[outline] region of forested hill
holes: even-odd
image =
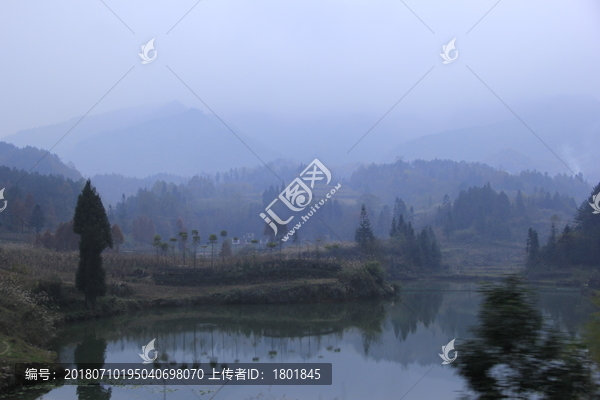
[[[21,231],[28,230],[34,210],[38,205],[44,216],[44,228],[55,229],[59,223],[68,221],[72,219],[77,199],[84,185],[84,179],[75,180],[67,179],[59,175],[44,175],[34,172],[27,174],[25,170],[12,169],[5,166],[0,166],[0,189],[5,187],[4,198],[8,203],[7,209],[0,214],[0,231],[7,229],[11,231]]]
[[[270,186],[281,185],[279,178],[286,182],[293,180],[306,167],[286,160],[276,160],[268,164],[268,168],[263,166],[253,167],[232,168],[228,171],[213,173],[214,174],[200,172],[195,175],[199,178],[206,179],[218,185],[231,185],[249,191],[255,198],[260,198],[259,194]],[[105,205],[110,204],[114,205],[121,200],[123,194],[128,197],[137,193],[139,189],[152,188],[156,182],[166,182],[185,186],[192,178],[173,174],[163,173],[141,178],[131,177],[118,174],[103,174],[95,175],[91,179],[100,194]],[[246,185],[252,186],[246,189]],[[335,178],[336,173],[332,171]]]
[[[73,167],[63,163],[57,155],[51,154],[46,155],[47,151],[35,147],[27,146],[23,148],[19,148],[12,144],[4,142],[0,142],[0,165],[12,168],[22,169],[28,171],[35,166],[34,171],[44,175],[60,175],[73,180],[78,180],[82,178],[81,174]]]
[[[496,191],[503,191],[510,197],[514,198],[519,190],[524,193],[532,194],[542,189],[547,192],[565,194],[574,197],[578,203],[587,197],[591,188],[587,182],[582,182],[579,178],[562,174],[553,177],[536,171],[524,171],[517,175],[512,175],[507,172],[479,163],[458,162],[449,160],[436,160],[431,161],[417,160],[411,162],[397,161],[391,164],[373,164],[361,167],[351,175],[350,184],[355,191],[362,193],[369,193],[378,197],[384,203],[391,204],[396,196],[400,197],[408,204],[427,206],[440,204],[445,195],[449,195],[451,199],[456,199],[461,191],[467,190],[470,186],[483,186],[489,183]]]
[[[329,236],[346,240],[352,238],[359,218],[360,208],[364,202],[376,236],[387,237],[390,229],[391,214],[396,198],[402,199],[410,213],[410,218],[417,229],[436,221],[439,228],[449,232],[474,229],[491,239],[519,240],[518,234],[525,225],[546,231],[545,221],[555,214],[570,216],[576,207],[573,197],[579,201],[589,195],[590,187],[576,178],[563,175],[552,177],[536,172],[525,171],[518,175],[511,175],[483,164],[437,160],[364,166],[358,169],[348,181],[336,175],[336,166],[330,166],[334,182],[343,184],[334,199],[318,213],[320,217],[304,224],[299,236],[309,238]],[[253,233],[257,237],[263,235],[264,223],[258,215],[305,166],[280,161],[261,167],[232,169],[224,173],[198,175],[188,180],[169,182],[169,178],[151,184],[147,182],[132,195],[112,194],[112,201],[103,198],[112,223],[118,223],[125,234],[138,243],[149,245],[155,232],[167,238],[177,235],[183,227],[201,230],[203,235],[227,229],[235,237]],[[83,186],[83,180],[74,181],[58,176],[46,176],[36,173],[29,174],[15,189],[15,184],[26,171],[0,167],[0,188],[6,187],[5,198],[10,200],[10,209],[1,214],[0,230],[21,231],[30,220],[34,208],[39,204],[45,220],[39,227],[52,230],[61,222],[69,221],[72,217],[77,197]],[[123,176],[105,175],[97,183],[104,188],[112,186],[113,191],[125,190]],[[438,207],[448,208],[452,203],[452,225],[448,221],[447,214],[438,214]],[[474,221],[460,217],[482,209]],[[502,214],[508,203],[514,206],[514,214]],[[497,229],[499,220],[516,235],[507,234],[507,229]],[[520,189],[524,207],[519,211],[517,196]]]
[[[504,191],[510,198],[514,198],[519,190],[525,195],[546,192],[572,196],[578,203],[588,196],[591,186],[577,178],[564,175],[551,176],[535,171],[524,171],[516,175],[479,163],[458,162],[449,160],[417,160],[409,163],[400,161],[390,164],[373,164],[360,167],[351,174],[349,182],[345,182],[346,190],[351,188],[357,199],[362,193],[377,196],[381,204],[393,204],[395,198],[399,197],[417,209],[427,208],[441,204],[446,194],[453,200],[462,192],[473,186],[483,186],[489,183],[496,191]],[[270,187],[281,187],[282,182],[291,182],[302,170],[305,166],[280,159],[269,163],[269,167],[235,168],[215,174],[199,173],[199,177],[210,181],[216,185],[238,187],[250,197],[256,199],[260,198],[262,193]],[[152,188],[157,180],[184,185],[191,179],[179,176],[163,174],[142,179],[113,174],[95,175],[92,179],[102,197],[105,204],[115,205],[121,198],[123,193],[128,197],[135,194],[141,188]],[[343,181],[333,164],[330,168],[334,181]]]
[[[592,189],[588,198],[583,201],[575,213],[572,224],[566,224],[563,229],[556,221],[552,221],[545,243],[540,240],[537,230],[530,227],[528,233],[526,245],[527,253],[527,266],[531,269],[550,267],[561,269],[573,266],[583,266],[595,269],[593,279],[596,289],[600,283],[600,275],[597,270],[600,265],[600,219],[596,209],[597,205],[596,197],[600,191],[600,183]]]

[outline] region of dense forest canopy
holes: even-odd
[[[37,204],[44,215],[44,228],[56,229],[61,222],[66,222],[72,219],[78,196],[85,183],[83,179],[74,181],[59,175],[44,175],[34,172],[27,174],[25,170],[11,169],[5,166],[0,166],[0,188],[5,188],[4,196],[10,203],[6,210],[0,214],[0,227],[12,231],[23,231],[30,223]]]
[[[350,178],[350,184],[355,191],[362,193],[370,193],[377,196],[385,203],[390,204],[396,196],[403,198],[407,203],[418,205],[439,204],[446,193],[451,199],[457,198],[460,192],[472,186],[483,186],[488,183],[497,190],[503,191],[511,196],[515,196],[520,189],[524,193],[530,194],[537,190],[543,189],[553,194],[557,192],[573,196],[578,202],[584,199],[589,193],[590,186],[578,178],[564,174],[560,174],[553,177],[536,171],[523,171],[515,176],[504,171],[479,163],[460,162],[436,159],[430,161],[418,160],[407,162],[400,160],[390,164],[374,164],[361,166]]]
[[[592,189],[590,196],[576,209],[572,225],[568,223],[563,227],[559,226],[557,220],[553,220],[545,244],[540,238],[536,229],[529,228],[526,242],[527,254],[527,266],[531,269],[547,266],[561,269],[573,266],[600,266],[600,217],[591,206],[594,202],[593,196],[600,194],[600,183]]]
[[[417,233],[431,225],[444,234],[443,239],[460,241],[465,239],[524,241],[527,227],[546,231],[554,214],[566,223],[576,210],[576,201],[566,193],[589,192],[589,188],[576,178],[559,175],[553,178],[537,172],[527,171],[515,176],[479,163],[454,162],[446,160],[420,161],[409,163],[399,161],[395,163],[359,167],[348,181],[334,176],[343,185],[333,198],[295,234],[299,239],[352,240],[359,220],[361,204],[365,204],[375,237],[388,238],[393,218],[399,215],[396,209],[400,207],[405,222],[410,223]],[[181,231],[198,230],[203,242],[212,234],[226,229],[232,237],[267,240],[268,231],[259,214],[304,167],[280,160],[266,167],[242,168],[215,174],[201,174],[176,183],[159,180],[128,196],[121,194],[120,200],[111,205],[104,201],[111,224],[118,224],[126,239],[126,246],[150,246],[156,233],[165,239],[177,237]],[[6,196],[11,199],[11,211],[0,215],[0,223],[8,230],[57,230],[59,223],[68,223],[72,217],[77,194],[83,186],[83,180],[75,182],[61,177],[30,174],[15,189],[14,184],[26,173],[5,167],[0,170],[0,185],[7,187]],[[105,175],[102,183],[117,188],[124,177]],[[63,243],[72,243],[72,238],[62,238]],[[40,209],[32,219],[37,204]]]

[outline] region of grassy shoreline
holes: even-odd
[[[386,282],[384,270],[377,263],[352,261],[339,258],[301,259],[272,254],[260,256],[252,255],[216,261],[214,267],[205,262],[196,267],[179,265],[177,260],[145,254],[124,254],[108,253],[103,255],[109,292],[91,309],[86,308],[83,295],[75,289],[74,280],[78,257],[76,252],[58,252],[21,245],[0,247],[0,389],[6,389],[11,377],[9,365],[18,362],[53,362],[57,355],[48,351],[46,345],[60,324],[87,319],[102,318],[155,307],[182,307],[200,305],[235,304],[281,304],[343,302],[362,299],[382,298],[399,294],[399,285]],[[409,274],[402,278],[403,285],[408,291],[413,284],[427,282],[473,282],[501,279],[501,269],[474,268],[457,274]],[[589,276],[576,271],[556,273],[529,271],[529,279],[539,285],[551,287],[586,288]],[[41,329],[37,335],[31,334]]]
[[[46,345],[56,332],[58,325],[80,320],[113,316],[132,311],[156,307],[181,307],[197,305],[236,304],[276,304],[342,302],[361,299],[381,298],[398,294],[398,287],[387,283],[384,278],[385,272],[377,262],[353,262],[333,260],[287,260],[274,257],[249,257],[236,259],[229,264],[195,269],[170,265],[157,267],[154,256],[135,256],[108,254],[105,258],[108,292],[106,296],[101,297],[93,308],[86,308],[83,295],[76,290],[74,280],[77,263],[77,253],[62,253],[26,246],[13,246],[0,251],[0,389],[5,390],[12,384],[12,364],[24,362],[53,362],[57,355],[48,351]]]

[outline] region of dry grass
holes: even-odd
[[[147,298],[166,297],[179,298],[197,295],[199,289],[192,287],[176,287],[162,286],[157,290],[152,278],[153,273],[170,269],[193,268],[193,260],[187,259],[184,267],[181,257],[168,256],[138,253],[118,253],[106,250],[103,254],[103,263],[109,287],[125,283],[132,288],[136,297]],[[0,272],[8,272],[19,286],[33,291],[39,281],[60,281],[63,285],[74,287],[75,276],[78,265],[78,252],[59,252],[24,244],[8,244],[0,248]],[[296,259],[299,253],[294,249],[287,249],[282,252],[255,253],[253,252],[234,256],[225,260],[214,258],[214,269],[223,272],[223,276],[243,266],[260,267],[262,264]],[[341,264],[344,270],[352,271],[362,268],[362,262],[346,260],[340,262],[332,256],[326,257],[327,250],[321,247],[319,261]],[[220,285],[202,287],[203,294],[222,292],[224,288]],[[211,259],[198,259],[196,269],[211,269]],[[243,283],[227,285],[227,289],[240,289],[255,285],[248,285]],[[316,282],[320,279],[311,279],[311,282]],[[315,249],[313,246],[312,252],[313,258]]]

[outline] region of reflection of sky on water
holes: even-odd
[[[456,337],[460,358],[460,340],[469,336],[468,327],[476,322],[479,297],[474,291],[405,291],[401,301],[382,303],[362,303],[291,306],[229,306],[220,309],[196,308],[192,310],[166,310],[146,312],[126,321],[118,320],[118,328],[109,320],[90,322],[71,326],[60,346],[61,361],[73,363],[76,346],[82,346],[84,334],[91,332],[106,340],[105,363],[140,362],[141,347],[156,336],[156,347],[165,360],[191,363],[198,361],[206,367],[211,359],[234,368],[235,362],[331,362],[333,366],[333,385],[326,386],[225,386],[214,399],[253,399],[262,393],[265,399],[332,399],[399,398],[410,390],[404,399],[456,399],[465,382],[450,365],[442,365],[438,354],[448,341]],[[578,293],[542,294],[539,301],[545,315],[551,316],[566,330],[577,330],[587,315],[587,303]],[[159,386],[133,388],[112,388],[111,399],[165,399],[164,389]],[[167,386],[166,399],[182,399],[197,398],[190,389],[203,399],[208,399],[212,394],[202,396],[200,391],[216,391],[218,386],[196,386]],[[67,385],[44,395],[43,399],[77,399],[75,388]]]

